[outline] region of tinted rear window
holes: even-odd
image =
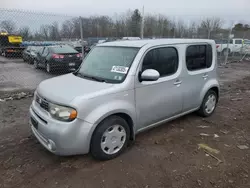
[[[186,56],[186,62],[187,68],[189,71],[193,71],[197,70],[204,69],[211,67],[212,63],[213,55],[212,50],[212,46],[208,44],[209,45],[192,45],[187,47]]]
[[[50,47],[50,50],[54,53],[79,53],[71,47],[69,46],[53,46],[55,47]]]

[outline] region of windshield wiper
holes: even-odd
[[[96,77],[83,74],[79,72],[76,72],[75,74],[76,76],[80,76],[80,77],[89,79],[94,80],[100,82],[108,82],[104,79]]]

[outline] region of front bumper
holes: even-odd
[[[39,141],[46,149],[55,154],[60,155],[70,155],[85,154],[89,152],[91,138],[93,131],[93,124],[87,122],[79,119],[75,119],[74,121],[70,122],[62,122],[52,119],[47,112],[39,107],[36,102],[33,101],[29,111],[31,116],[37,123],[37,129],[30,120],[31,129],[33,133]]]

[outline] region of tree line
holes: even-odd
[[[32,31],[30,26],[18,28],[16,24],[11,20],[5,20],[0,23],[0,28],[10,33],[16,33],[22,36],[24,40],[44,40],[48,41],[50,40],[57,41],[65,39],[79,39],[81,35],[80,26],[82,21],[82,33],[84,38],[93,37],[117,37],[117,38],[126,36],[135,37],[140,37],[142,22],[144,26],[143,32],[145,38],[153,38],[151,37],[160,38],[164,37],[175,38],[207,38],[218,39],[228,37],[229,29],[223,28],[223,20],[215,17],[206,18],[198,22],[196,21],[192,21],[186,22],[182,20],[176,20],[160,14],[158,15],[148,14],[143,17],[138,9],[133,10],[135,11],[128,11],[123,14],[113,16],[115,17],[105,16],[95,16],[79,18],[80,17],[73,18],[66,20],[62,23],[55,22],[51,24],[43,24],[36,32]],[[233,34],[237,37],[245,38],[249,37],[250,31],[249,25],[238,23],[233,27]]]

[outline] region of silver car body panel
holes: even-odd
[[[61,122],[50,117],[49,113],[42,109],[33,100],[30,110],[30,114],[39,123],[37,131],[33,126],[32,130],[40,142],[49,150],[54,153],[63,155],[84,154],[89,152],[90,144],[92,135],[96,127],[100,122],[109,116],[115,114],[125,114],[131,118],[132,122],[132,131],[135,136],[138,133],[196,110],[199,108],[205,95],[209,89],[215,87],[219,89],[219,85],[217,75],[217,56],[215,42],[211,40],[193,39],[162,39],[158,40],[151,40],[123,41],[98,44],[97,46],[114,46],[141,47],[135,58],[124,81],[119,84],[113,84],[84,79],[71,74],[61,76],[44,81],[39,85],[36,92],[45,99],[54,103],[72,107],[76,109],[78,113],[77,119],[72,122]],[[177,72],[171,76],[161,77],[156,81],[139,82],[138,75],[142,64],[143,58],[149,50],[161,47],[174,47],[178,51],[179,59],[179,66]],[[196,71],[188,71],[186,65],[186,47],[193,44],[211,44],[213,51],[213,59],[211,68]],[[55,150],[50,149],[44,139],[53,142],[55,146]],[[48,123],[46,125],[41,118]]]

